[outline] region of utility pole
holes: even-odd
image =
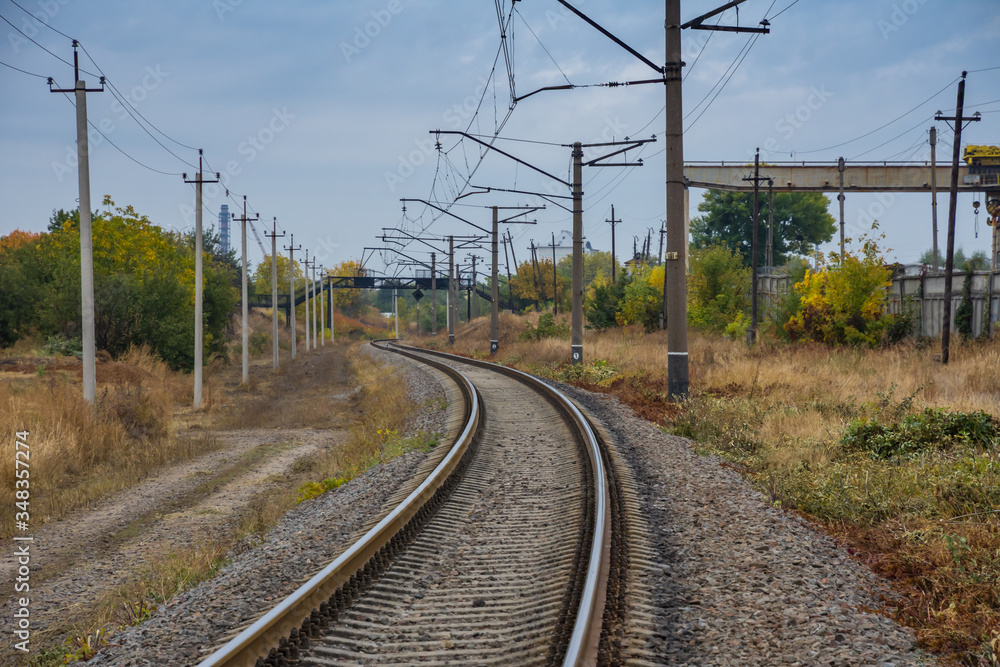
[[[511,256],[515,270],[516,274],[520,268],[516,259],[516,254],[511,232],[507,230],[508,244],[510,248]],[[510,273],[508,269],[509,280],[508,284],[511,297],[511,304],[512,313],[516,312],[515,311],[512,289],[510,285]]]
[[[202,188],[204,183],[216,183],[220,181],[218,172],[215,180],[207,181],[203,180],[203,151],[199,148],[199,169],[194,180],[188,180],[186,173],[181,175],[186,183],[194,183],[196,187],[195,207],[196,219],[195,278],[195,325],[194,356],[194,408],[199,409],[202,404],[203,342],[203,273]]]
[[[248,296],[248,273],[246,244],[247,240],[247,222],[252,219],[247,217],[247,209],[246,196],[243,195],[243,213],[240,219],[241,225],[241,259],[243,268],[241,281],[242,295],[242,384],[247,384],[249,380],[249,331]],[[259,220],[259,214],[252,220]]]
[[[769,273],[774,273],[773,252],[773,224],[774,204],[773,179],[769,178],[768,183],[769,209],[768,231],[767,242],[767,257],[766,259]]]
[[[554,231],[552,233],[552,249],[553,271],[553,316],[558,315],[558,290],[557,285],[556,262],[556,257]]]
[[[499,296],[498,271],[498,206],[492,206],[491,245],[492,272],[491,295],[491,320],[490,355],[496,354],[499,345],[498,338]],[[508,289],[509,287],[509,266],[508,268]],[[506,258],[506,243],[505,248],[505,260]]]
[[[583,315],[582,311],[583,233],[582,215],[583,211],[582,166],[604,167],[624,167],[641,166],[643,161],[610,163],[605,160],[656,140],[655,136],[648,139],[627,139],[623,141],[586,144],[577,141],[571,145],[574,164],[572,182],[568,182],[517,158],[465,132],[436,130],[440,134],[459,134],[491,150],[498,152],[566,186],[571,190],[573,202],[573,258],[572,301],[571,360],[573,364],[582,363]],[[616,147],[616,150],[583,163],[583,151],[584,147]],[[571,5],[564,3],[569,8],[573,9]],[[639,54],[633,51],[634,56]]]
[[[505,268],[508,280],[508,292],[510,309],[512,314],[514,314],[514,307],[513,294],[511,282],[510,263],[508,252],[506,236],[502,236],[501,241],[504,247],[505,264]]]
[[[538,297],[540,294],[544,302],[544,293],[542,292],[542,288],[539,283],[539,272],[534,242],[532,238],[530,247],[532,260],[533,276],[533,280],[536,294],[535,301],[535,308],[536,312],[540,311],[539,301]]]
[[[573,166],[573,182],[572,186],[573,208],[573,249],[571,290],[571,363],[576,364],[581,364],[583,360],[583,340],[582,285],[583,261],[582,251],[583,243],[583,192],[582,183],[583,147],[581,142],[574,142],[572,150]]]
[[[965,82],[967,72],[963,71],[958,87],[956,113],[955,117],[945,117],[938,113],[935,117],[935,121],[954,121],[953,155],[950,190],[948,229],[945,265],[945,273],[944,308],[942,326],[942,345],[941,362],[946,365],[949,361],[950,347],[952,282],[954,267],[954,247],[961,138],[963,123],[981,120],[979,112],[970,117],[963,117],[964,106]]]
[[[322,347],[325,347],[325,342],[326,336],[325,331],[326,325],[325,318],[326,316],[324,308],[324,291],[323,287],[325,267],[320,264],[320,278],[319,285],[320,293],[319,300],[320,322],[320,343]]]
[[[470,301],[472,308],[470,319],[479,317],[478,308],[477,278],[476,265],[478,257],[474,255],[472,257],[472,282],[470,290]]]
[[[279,346],[278,342],[279,334],[278,319],[277,315],[278,309],[278,287],[276,249],[276,240],[279,236],[276,230],[276,217],[273,218],[273,231],[269,234],[264,234],[271,239],[271,273],[272,295],[272,355],[273,353],[272,365],[273,369],[277,371],[279,364]],[[280,235],[281,239],[285,236],[284,232]]]
[[[311,347],[310,313],[309,314],[310,296],[310,281],[309,277],[310,269],[310,262],[307,248],[305,251],[305,259],[303,263],[304,267],[304,305],[305,339],[305,348],[306,352],[310,351]]]
[[[395,318],[395,339],[398,340],[399,338],[399,323],[398,300],[398,288],[394,286],[393,291],[393,310]]]
[[[309,286],[312,291],[313,299],[313,351],[316,351],[316,334],[319,333],[317,330],[319,326],[316,316],[316,258],[314,254],[312,267],[313,271],[313,279]]]
[[[751,243],[751,262],[752,270],[751,293],[751,321],[746,332],[746,338],[748,346],[753,346],[756,341],[756,336],[758,304],[757,286],[758,280],[758,227],[759,205],[759,188],[760,182],[771,179],[760,176],[759,163],[759,147],[755,154],[753,177],[744,177],[743,181],[753,181],[753,197]]]
[[[283,248],[289,251],[290,269],[290,291],[289,295],[290,315],[289,321],[291,332],[291,356],[294,361],[297,353],[296,346],[297,335],[296,326],[295,281],[295,271],[296,265],[294,259],[294,252],[303,249],[301,245],[297,247],[294,246],[294,234],[290,234],[290,245]]]
[[[937,218],[937,194],[936,171],[936,151],[937,137],[936,126],[930,127],[930,149],[931,171],[931,196],[932,218],[932,232],[933,236],[932,243],[932,260],[935,270],[939,267],[938,231]]]
[[[664,281],[664,321],[668,328],[668,398],[676,400],[687,399],[689,390],[689,362],[687,338],[686,276],[687,238],[684,227],[684,196],[685,182],[683,163],[682,58],[681,41],[680,0],[665,0],[665,53],[667,61],[663,70],[665,83],[666,198],[667,230]]]
[[[87,89],[84,81],[80,80],[78,57],[78,41],[73,39],[74,61],[74,89],[53,89],[53,78],[47,78],[51,93],[75,93],[78,172],[80,236],[82,339],[83,398],[92,405],[96,397],[96,352],[92,225],[92,215],[90,199],[89,150],[86,92],[104,92],[104,76],[100,77],[101,88]]]
[[[840,264],[843,265],[845,254],[845,217],[844,210],[845,204],[844,183],[845,161],[843,157],[838,158],[839,186],[839,193],[838,197],[839,203],[840,225]]]
[[[436,253],[432,252],[431,255],[431,286],[432,294],[431,303],[432,307],[431,312],[431,323],[430,332],[432,336],[437,336],[437,303],[436,294],[437,290],[436,267]]]
[[[663,259],[663,245],[665,233],[665,220],[663,225],[662,223],[659,232],[659,243],[657,259],[657,263],[661,263]]]
[[[453,347],[455,338],[455,318],[457,314],[457,307],[455,303],[455,281],[454,258],[454,237],[449,235],[449,268],[448,291],[448,345]]]
[[[611,220],[606,219],[605,222],[610,223],[612,230],[612,256],[611,267],[612,283],[616,283],[616,259],[615,236],[615,226],[622,221],[620,220],[616,220],[615,217],[614,205],[611,206]]]

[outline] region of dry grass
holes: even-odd
[[[98,364],[97,400],[93,406],[83,401],[78,383],[71,372],[57,371],[37,373],[33,376],[4,377],[0,382],[0,428],[2,432],[29,431],[31,523],[35,525],[62,516],[72,509],[89,504],[136,482],[154,468],[169,461],[203,453],[201,447],[189,439],[173,437],[170,430],[173,405],[184,393],[180,378],[146,349],[134,349],[119,361]],[[14,501],[15,481],[13,467],[8,467],[0,478],[0,501],[10,507]],[[13,461],[14,438],[0,440],[0,456]],[[13,531],[13,515],[5,512],[0,522],[0,535],[9,536]]]
[[[691,332],[689,340],[691,399],[681,405],[668,402],[666,387],[667,348],[665,331],[646,335],[638,327],[584,334],[584,366],[569,366],[569,339],[520,340],[526,320],[537,326],[538,315],[515,317],[505,313],[500,320],[500,350],[495,360],[593,390],[613,393],[643,417],[695,439],[697,450],[726,458],[777,505],[810,516],[843,540],[857,557],[898,584],[897,618],[915,628],[921,645],[958,665],[1000,665],[1000,498],[1000,444],[957,447],[887,460],[845,451],[841,441],[849,425],[861,419],[888,422],[919,414],[925,408],[1000,416],[1000,339],[953,344],[948,367],[934,360],[940,344],[924,345],[910,341],[885,351],[760,342],[752,351],[740,342]],[[488,320],[482,317],[457,333],[454,352],[480,358],[488,356]],[[444,350],[447,337],[420,339],[426,345]]]

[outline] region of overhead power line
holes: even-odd
[[[49,78],[47,76],[41,75],[27,71],[4,62],[0,61],[0,65],[2,65],[19,72],[35,77],[45,79]]]

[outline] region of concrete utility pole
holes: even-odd
[[[53,89],[53,78],[47,78],[51,93],[75,93],[79,200],[81,276],[82,351],[83,397],[91,405],[96,399],[96,351],[92,227],[92,215],[90,199],[89,149],[86,92],[104,92],[104,76],[100,77],[101,88],[87,89],[84,81],[80,80],[78,57],[78,42],[73,39],[74,59],[74,89]]]
[[[703,21],[745,1],[735,0],[681,25],[681,0],[665,0],[665,52],[667,60],[664,69],[666,108],[666,181],[667,249],[665,261],[664,302],[665,321],[674,325],[668,327],[668,397],[676,399],[686,399],[689,393],[689,360],[687,340],[686,274],[688,237],[685,227],[685,183],[683,149],[682,73],[683,68],[681,34],[682,28],[705,29],[718,29],[718,26],[704,26]],[[731,32],[752,32],[765,34],[770,31],[763,22],[759,28],[725,26]]]
[[[436,296],[437,290],[436,267],[436,252],[431,252],[431,290],[432,294],[431,299],[431,319],[430,334],[435,337],[438,331],[437,326],[437,301]]]
[[[510,265],[510,259],[508,254],[507,239],[505,235],[501,235],[501,242],[504,246],[505,268],[508,280],[508,289],[509,305],[512,315],[514,312],[514,306],[511,282]]]
[[[312,265],[313,273],[313,278],[310,287],[312,289],[313,301],[313,350],[317,350],[316,343],[316,335],[318,333],[319,324],[316,319],[316,259],[314,256]]]
[[[930,140],[931,180],[932,233],[932,260],[934,268],[937,269],[939,265],[938,232],[937,217],[937,205],[936,152],[937,136],[936,127],[932,126],[930,129]]]
[[[746,341],[749,346],[753,346],[756,341],[756,336],[758,301],[757,289],[758,277],[758,231],[759,201],[759,185],[761,181],[772,180],[767,177],[761,177],[759,171],[759,149],[756,150],[754,164],[754,177],[744,177],[743,181],[753,181],[753,196],[751,243],[751,263],[752,269],[751,292],[751,320],[746,332]]]
[[[294,246],[294,234],[290,234],[290,245],[283,248],[289,251],[290,269],[290,285],[289,304],[290,314],[289,321],[291,332],[291,356],[293,360],[296,358],[297,351],[296,344],[297,337],[296,324],[295,283],[295,271],[296,265],[294,259],[294,252],[302,249],[301,245],[297,247]]]
[[[942,326],[942,345],[941,362],[946,365],[949,361],[950,348],[952,281],[954,269],[954,247],[961,140],[963,123],[981,120],[978,111],[971,117],[963,117],[964,106],[965,82],[967,72],[963,71],[958,87],[956,113],[955,117],[945,117],[939,114],[935,116],[935,121],[954,121],[954,132],[948,229],[945,268],[944,308]]]
[[[680,0],[665,0],[665,47],[666,61],[664,71],[666,107],[665,113],[666,169],[666,221],[667,232],[664,274],[664,321],[668,329],[668,397],[672,399],[686,399],[689,391],[689,365],[687,337],[686,279],[687,247],[688,240],[684,228],[684,200],[682,78]]]
[[[516,259],[516,254],[511,232],[507,230],[508,244],[510,248],[511,256],[515,269],[515,275],[518,271],[519,264]],[[511,307],[512,315],[515,311],[512,289],[510,285],[510,274],[508,269],[508,276],[509,280],[508,283],[511,299]]]
[[[774,273],[773,250],[773,226],[774,204],[773,179],[768,179],[769,212],[767,244],[767,264],[769,273]]]
[[[476,263],[479,257],[472,255],[472,281],[469,292],[469,298],[471,310],[470,317],[470,321],[479,317],[478,306],[477,279]]]
[[[305,260],[303,261],[304,269],[304,311],[305,333],[305,348],[306,352],[310,351],[311,347],[310,313],[309,314],[310,296],[310,278],[309,280],[310,265],[308,249],[305,249]]]
[[[540,279],[539,272],[539,268],[537,260],[536,248],[532,238],[530,248],[532,261],[533,275],[533,279],[536,293],[535,304],[536,313],[540,311],[539,300],[538,296],[541,296],[541,301],[544,302],[544,287],[543,283]]]
[[[320,265],[320,279],[319,283],[320,293],[319,301],[320,323],[320,343],[322,347],[325,347],[325,343],[326,335],[325,331],[326,327],[325,318],[326,316],[324,308],[324,273],[325,269],[323,265]]]
[[[491,316],[490,339],[490,355],[494,355],[499,349],[498,335],[499,292],[498,277],[498,206],[492,206],[491,247],[492,270],[491,275]],[[508,288],[509,286],[509,270],[508,272]]]
[[[269,234],[264,234],[271,239],[271,272],[272,294],[272,367],[275,371],[279,365],[279,341],[278,312],[278,288],[276,248],[276,240],[279,236],[276,230],[276,216],[273,219],[273,231]],[[284,238],[284,232],[279,237]]]
[[[455,302],[455,281],[454,258],[454,237],[449,235],[449,272],[448,295],[448,346],[454,345],[455,335],[455,318],[457,315],[457,308]]]
[[[199,169],[194,180],[188,180],[186,173],[182,175],[186,183],[192,183],[196,184],[195,209],[196,216],[195,279],[195,321],[194,344],[194,406],[197,410],[202,404],[203,346],[204,341],[203,328],[203,247],[202,218],[203,200],[202,189],[204,183],[218,183],[220,179],[217,172],[215,180],[207,181],[203,179],[203,151],[199,148]]]
[[[555,240],[553,231],[552,234],[552,249],[553,271],[553,314],[558,315],[558,293],[557,284],[556,261]]]
[[[582,182],[583,148],[581,142],[574,142],[572,150],[573,166],[573,184],[572,188],[573,206],[573,249],[571,291],[571,363],[580,364],[583,360],[583,324],[582,301],[583,256],[582,252],[583,242],[583,195]]]
[[[840,191],[838,197],[839,203],[840,225],[840,262],[842,266],[845,255],[845,215],[844,211],[845,205],[844,182],[845,161],[843,157],[838,158],[839,186]]]
[[[395,339],[399,339],[399,324],[398,301],[398,288],[394,287],[393,290],[393,310],[395,318]]]
[[[246,244],[247,240],[247,224],[251,219],[247,217],[247,209],[246,196],[243,195],[243,212],[242,217],[237,219],[241,222],[241,245],[242,275],[241,281],[242,293],[242,335],[241,339],[242,345],[242,384],[247,384],[249,380],[249,326],[248,303],[248,273]],[[259,214],[251,220],[259,220]]]

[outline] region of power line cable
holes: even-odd
[[[855,142],[873,134],[891,125],[912,113],[946,91],[949,88],[960,78],[956,77],[938,91],[909,110],[890,121],[872,130],[850,140],[819,149],[815,149],[804,151],[796,151],[796,154],[809,154],[838,148]]]
[[[40,23],[62,36],[73,41],[74,38],[60,31],[44,21],[40,19],[14,0],[10,0],[10,2],[20,9],[26,14]]]
[[[80,47],[98,70],[109,85],[112,93],[118,100],[129,115],[139,126],[148,135],[159,145],[174,157],[189,167],[196,168],[196,165],[182,158],[167,147],[148,130],[136,117],[137,112],[131,104],[117,89],[104,74],[103,70],[100,67],[81,43]],[[186,146],[177,142],[169,137],[153,125],[143,117],[144,120],[161,134],[179,145]]]
[[[45,79],[49,78],[47,76],[41,75],[27,71],[4,62],[0,61],[0,65],[2,65],[19,72],[35,77]]]
[[[769,21],[769,22],[776,18],[787,11],[792,7],[800,1],[798,0],[794,0],[790,4],[773,16],[765,19]],[[773,3],[772,6],[773,8]]]
[[[181,173],[163,171],[149,166],[129,154],[112,141],[93,122],[88,119],[88,125],[104,138],[111,145],[123,155],[132,161],[150,171],[161,174],[171,176],[181,176]],[[76,107],[75,102],[68,94],[63,93],[63,95],[74,108]]]
[[[0,15],[0,20],[2,20],[27,39],[37,46],[65,64],[71,67],[75,67],[73,63],[59,56],[36,41],[8,20],[7,18]],[[98,75],[81,68],[80,71],[95,77]]]

